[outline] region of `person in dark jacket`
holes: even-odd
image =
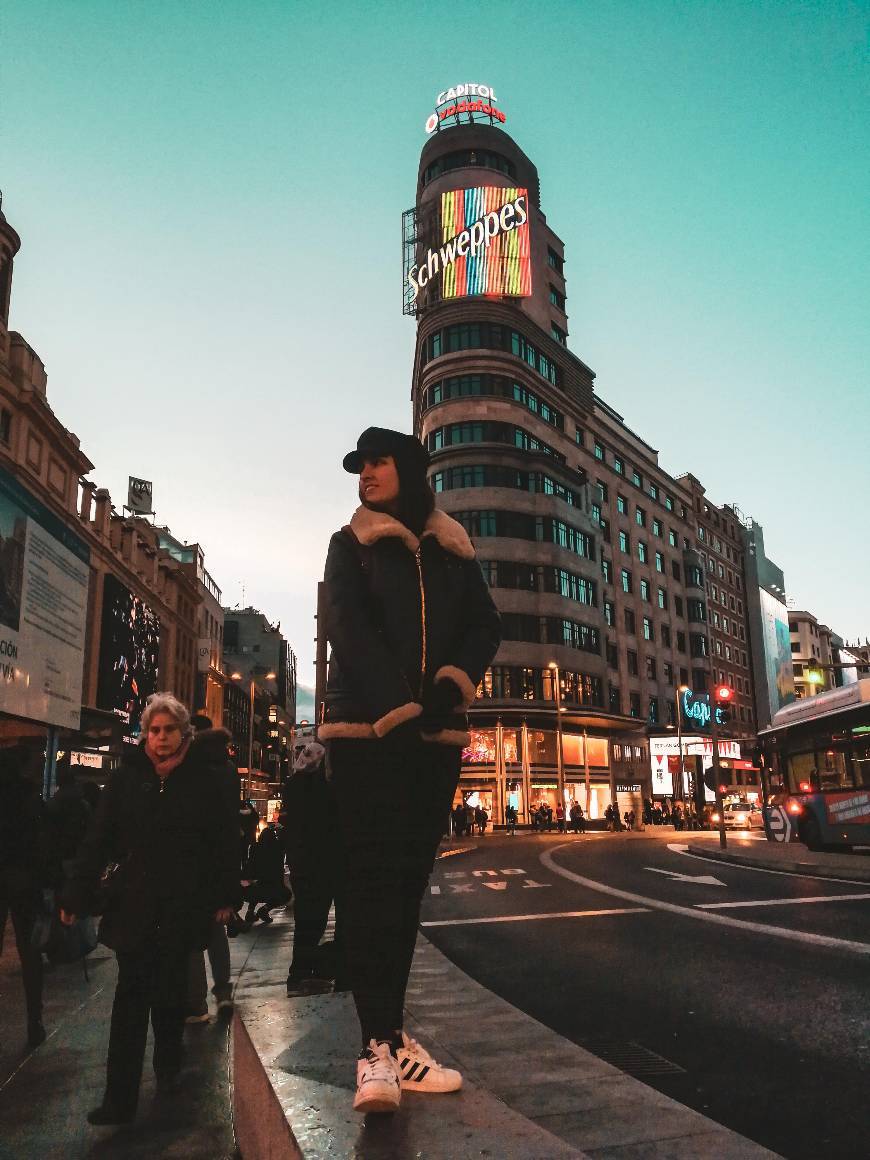
[[[154,1070],[161,1093],[174,1089],[180,1068],[190,950],[206,948],[214,921],[229,922],[239,901],[237,808],[226,796],[214,791],[222,770],[216,767],[213,748],[192,735],[188,710],[170,693],[152,694],[142,715],[143,742],[126,756],[103,792],[96,817],[82,845],[61,897],[61,918],[65,923],[92,909],[102,874],[104,898],[99,940],[116,952],[118,975],[110,1029],[106,1089],[102,1104],[87,1115],[92,1124],[115,1124],[133,1120],[137,1106],[149,1014],[154,1032]],[[115,872],[106,880],[104,868],[115,866]]]
[[[361,1111],[395,1111],[403,1087],[421,1091],[455,1091],[462,1083],[459,1072],[441,1067],[403,1031],[404,996],[414,950],[421,901],[458,782],[462,747],[468,743],[467,710],[500,642],[499,617],[463,526],[436,508],[426,474],[429,456],[418,439],[393,431],[370,427],[343,461],[346,471],[359,475],[360,506],[347,526],[331,538],[325,570],[327,633],[332,648],[320,740],[328,742],[328,762],[337,815],[342,875],[336,903],[347,982],[354,996],[362,1034],[354,1108]]]
[[[268,925],[273,921],[269,912],[271,908],[286,904],[290,897],[284,880],[285,860],[283,843],[275,826],[268,824],[261,832],[254,848],[249,870],[254,880],[244,893],[248,906],[242,920],[244,926],[248,928],[258,919]]]
[[[236,810],[239,797],[239,774],[227,755],[231,736],[227,730],[213,727],[212,720],[204,714],[196,714],[190,721],[202,751],[209,750],[209,759],[214,765],[216,779],[210,792],[224,795],[231,809]],[[218,1016],[227,1017],[233,1012],[232,985],[230,979],[231,964],[226,925],[220,922],[213,922],[207,947],[213,982],[212,991],[216,1001]],[[189,959],[187,1010],[186,1024],[203,1024],[209,1022],[208,1001],[208,986],[203,953],[199,949],[191,952]]]
[[[47,878],[44,855],[43,802],[35,781],[27,776],[27,765],[33,759],[24,747],[16,746],[0,751],[0,952],[8,916],[11,915],[17,950],[21,966],[26,1006],[28,1047],[35,1048],[46,1039],[42,1020],[43,969],[41,953],[32,947],[31,934],[42,905],[41,890]]]
[[[93,812],[75,778],[68,758],[58,762],[56,773],[57,790],[45,806],[45,817],[48,839],[52,884],[56,890],[62,885],[65,875],[87,831]]]

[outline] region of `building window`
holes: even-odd
[[[626,654],[627,662],[627,667],[629,675],[638,676],[638,656],[636,651],[632,650],[627,650]]]
[[[674,579],[680,582],[681,574],[680,565],[678,561],[672,559],[671,565],[672,573]]]
[[[629,708],[630,716],[636,718],[640,718],[641,712],[640,694],[635,692],[630,692],[629,697]]]
[[[624,609],[624,621],[625,631],[633,636],[636,632],[635,615],[633,611],[629,609]]]
[[[608,707],[611,712],[619,714],[621,711],[621,705],[620,692],[618,686],[609,685],[608,702]]]
[[[551,304],[555,306],[563,312],[564,312],[566,303],[565,295],[561,292],[551,283],[549,286],[549,300]]]
[[[640,541],[638,543],[638,560],[642,563],[646,564],[648,561],[648,553],[647,546],[644,542]]]
[[[656,571],[660,573],[664,573],[664,558],[662,552],[655,552],[655,565]]]
[[[643,484],[643,480],[641,475],[636,469],[632,469],[632,484],[638,488],[642,488]]]
[[[581,446],[585,446],[585,433],[583,428],[576,426],[575,429],[575,441],[577,445]]]
[[[668,539],[670,546],[677,548],[678,544],[678,535],[674,529],[669,529]]]
[[[605,448],[597,439],[594,444],[594,455],[596,459],[603,461],[605,457]]]
[[[650,618],[644,616],[643,621],[643,638],[648,641],[654,641],[654,631],[652,622]]]
[[[655,658],[651,657],[645,657],[646,678],[650,680],[657,680],[657,667]]]
[[[552,248],[548,247],[547,254],[547,258],[548,266],[553,269],[559,274],[562,275],[564,266],[563,258],[556,253]]]
[[[628,536],[625,531],[619,531],[619,547],[622,552],[626,553],[630,553],[630,544]]]
[[[668,596],[666,590],[660,587],[657,590],[658,608],[665,610],[668,608]]]
[[[640,507],[636,507],[636,521],[637,525],[641,526],[645,526],[646,522],[646,514],[645,510]]]
[[[685,632],[678,630],[676,634],[676,646],[678,651],[685,653],[686,651],[686,637]]]
[[[609,490],[606,483],[600,479],[597,479],[597,484],[601,489],[603,502],[609,502]]]
[[[648,720],[650,724],[657,724],[659,721],[659,711],[658,698],[653,696],[649,700]]]
[[[674,509],[674,500],[670,495],[666,494],[664,500],[664,504],[667,511],[672,512]]]
[[[601,558],[601,569],[604,583],[609,585],[612,581],[612,571],[611,562],[603,557]]]
[[[0,442],[8,446],[10,443],[11,433],[12,413],[5,407],[0,410]]]
[[[671,628],[667,625],[662,625],[660,628],[661,640],[663,645],[669,648],[671,647]]]
[[[627,515],[628,507],[628,500],[622,495],[617,493],[617,510],[619,514]]]
[[[604,600],[603,605],[604,619],[608,626],[614,627],[615,623],[615,606],[612,600]]]
[[[632,576],[630,571],[626,569],[621,569],[621,586],[623,591],[627,593],[632,593]]]
[[[653,519],[652,524],[652,531],[655,536],[661,538],[662,534],[663,528],[662,522],[658,519]]]
[[[683,600],[681,596],[675,595],[674,600],[674,607],[675,611],[678,616],[683,617]]]
[[[609,668],[618,669],[618,652],[616,644],[612,641],[608,639],[606,642],[606,660]]]
[[[551,336],[557,341],[563,345],[567,345],[567,333],[554,322],[551,321]]]
[[[614,460],[613,465],[614,471],[623,476],[625,472],[624,462],[620,457],[614,456]]]
[[[650,496],[653,500],[658,500],[659,494],[658,487],[654,483],[650,483],[649,486],[648,492]]]
[[[650,600],[650,586],[649,581],[645,579],[641,579],[640,584],[640,595],[642,600],[649,602]]]

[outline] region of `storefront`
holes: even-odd
[[[639,818],[642,810],[642,790],[649,792],[649,769],[645,739],[638,721],[569,711],[563,714],[561,730],[555,728],[552,709],[538,713],[507,710],[496,719],[487,721],[485,713],[474,714],[470,743],[463,751],[461,777],[455,800],[483,805],[494,824],[503,824],[505,807],[509,804],[516,808],[519,825],[530,824],[532,813],[543,804],[556,812],[561,776],[566,814],[574,801],[579,803],[588,819],[601,820],[610,801],[617,799],[617,782],[642,788],[623,795],[626,810],[634,809]],[[631,741],[613,739],[633,734]]]

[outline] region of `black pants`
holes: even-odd
[[[402,1028],[405,991],[413,957],[421,903],[440,840],[445,831],[459,775],[460,749],[417,741],[394,743],[388,738],[378,741],[330,741],[330,777],[337,811],[341,874],[337,898],[337,917],[346,977],[354,996],[364,1045],[371,1039],[390,1039]]]
[[[189,949],[186,945],[161,945],[156,942],[136,952],[117,952],[118,976],[112,1012],[108,1058],[105,1102],[121,1112],[132,1113],[136,1110],[145,1051],[149,1014],[154,1033],[153,1067],[158,1077],[170,1077],[180,1070],[182,1055],[182,1038],[184,1029]]]
[[[291,970],[305,971],[315,969],[321,965],[317,949],[326,929],[330,909],[335,899],[338,876],[338,853],[335,806],[330,788],[322,769],[295,773],[285,782],[284,795],[285,816],[284,837],[287,862],[294,901],[294,938]]]
[[[19,873],[13,869],[0,871],[0,944],[4,933],[7,917],[11,916],[21,968],[26,1007],[28,1026],[32,1027],[42,1021],[43,966],[41,953],[32,948],[31,936],[40,901],[39,893],[31,884],[23,882]]]

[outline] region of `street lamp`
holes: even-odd
[[[720,778],[720,768],[717,727],[717,716],[720,705],[729,705],[734,695],[733,689],[728,685],[721,684],[715,688],[711,706],[711,728],[713,775],[716,808],[719,819],[719,830],[720,848],[726,848],[727,842],[724,820],[724,808]]]
[[[554,693],[557,722],[557,766],[558,798],[564,812],[565,807],[563,741],[561,694],[560,683],[560,671],[557,662],[551,661],[548,666],[552,674],[551,679],[554,683]]]
[[[680,684],[675,691],[675,699],[677,715],[678,746],[680,773],[680,791],[683,798],[683,809],[687,807],[688,787],[684,759],[684,754],[682,738],[682,714],[680,697],[686,692],[690,691],[688,685]]]
[[[246,797],[250,792],[253,761],[253,742],[255,699],[255,685],[254,674],[261,675],[267,680],[276,680],[276,674],[271,671],[263,672],[256,666],[251,671],[249,686],[249,722],[248,755],[246,785]],[[231,679],[240,681],[243,675],[239,672],[231,673]]]

